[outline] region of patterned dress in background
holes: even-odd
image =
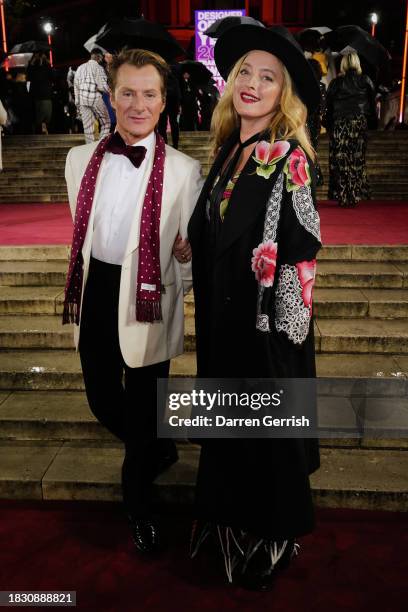
[[[338,200],[340,206],[354,206],[361,200],[370,199],[370,192],[367,177],[365,160],[367,143],[367,118],[363,115],[356,115],[352,117],[340,118],[335,120],[330,134],[329,153],[329,165],[330,173],[328,199]]]

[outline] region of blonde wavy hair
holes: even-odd
[[[273,117],[269,126],[271,133],[271,144],[277,139],[296,139],[312,160],[316,159],[316,154],[310,142],[308,131],[306,127],[307,111],[306,107],[295,92],[292,78],[283,63],[279,60],[283,73],[283,82],[280,103]],[[224,92],[214,111],[211,123],[210,139],[211,145],[211,157],[214,158],[220,148],[235,129],[240,127],[240,118],[233,105],[233,94],[234,84],[242,65],[248,54],[248,52],[238,60],[232,69],[227,80]]]
[[[355,52],[350,52],[343,56],[340,66],[340,75],[344,75],[350,70],[356,70],[358,74],[362,74],[361,66],[358,54]]]

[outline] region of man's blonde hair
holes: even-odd
[[[358,54],[355,52],[350,52],[343,56],[340,66],[340,75],[344,75],[350,70],[356,70],[358,74],[362,74],[361,66]]]
[[[112,60],[108,67],[108,80],[109,88],[113,94],[116,85],[118,69],[123,65],[126,64],[139,68],[146,66],[151,65],[158,71],[160,78],[162,99],[166,100],[167,83],[169,72],[169,66],[161,56],[154,52],[142,49],[123,49],[121,52],[112,56]]]
[[[306,107],[295,91],[294,85],[291,76],[282,62],[278,59],[283,73],[283,81],[281,97],[278,106],[269,126],[271,133],[271,142],[280,139],[296,139],[313,161],[316,156],[310,141],[306,126],[307,112]],[[220,148],[235,129],[240,127],[240,118],[233,105],[233,94],[234,84],[242,65],[248,54],[244,54],[236,63],[229,74],[224,92],[214,111],[211,124],[211,134],[212,154],[214,158]]]

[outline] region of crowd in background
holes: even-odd
[[[83,131],[83,123],[78,101],[75,97],[74,87],[75,71],[71,67],[67,69],[51,69],[48,56],[45,52],[38,52],[33,55],[27,67],[0,71],[0,98],[8,114],[7,122],[4,131],[11,134],[74,133]],[[167,95],[167,105],[160,123],[160,129],[164,136],[169,128],[172,134],[172,141],[177,147],[179,130],[193,131],[198,130],[209,130],[212,114],[219,97],[218,91],[213,78],[206,83],[197,83],[191,74],[180,64],[172,64]],[[330,83],[339,73],[342,56],[324,46],[325,37],[306,36],[299,39],[306,57],[311,63],[321,85],[322,95],[322,103],[319,115],[323,116],[325,107],[325,92]],[[395,118],[386,116],[387,96],[392,90],[391,79],[384,88],[384,79],[379,81],[377,69],[360,58],[362,70],[374,83],[376,94],[377,114],[382,116],[381,127],[387,129],[395,127]],[[98,119],[103,132],[106,111],[109,115],[110,130],[114,128],[115,118],[109,103],[107,91],[102,89],[102,97],[105,104]],[[109,55],[101,52],[94,59],[106,71]],[[317,116],[309,121],[313,124],[312,144],[316,144],[316,129],[320,124]]]
[[[390,74],[381,73],[382,68],[366,60],[349,47],[338,53],[331,52],[325,36],[315,30],[306,30],[298,36],[298,41],[315,74],[320,86],[321,98],[320,104],[308,118],[308,127],[313,148],[318,151],[319,137],[324,127],[329,134],[329,174],[328,197],[338,201],[341,206],[354,206],[359,200],[369,198],[365,161],[368,129],[394,129],[396,125],[395,113],[390,115],[388,101],[392,96],[392,84]],[[112,56],[98,48],[93,48],[89,59],[74,70],[70,67],[68,71],[52,69],[47,54],[43,52],[34,53],[26,67],[0,72],[0,99],[7,114],[3,130],[7,134],[84,133],[87,143],[102,137],[115,129],[116,119],[109,99],[108,66]],[[158,129],[167,143],[167,135],[170,131],[172,145],[178,149],[180,131],[209,131],[213,112],[219,99],[219,93],[211,74],[206,81],[199,81],[186,65],[193,62],[170,65],[165,109],[160,118]],[[317,185],[322,185],[324,181],[320,166],[316,163]]]
[[[34,53],[27,67],[0,71],[0,98],[7,112],[7,120],[3,132],[10,134],[76,133],[89,131],[90,114],[85,111],[89,101],[84,104],[79,91],[75,89],[75,83],[81,73],[83,78],[84,66],[89,67],[96,63],[105,75],[105,84],[109,55],[95,48],[90,59],[75,70],[69,67],[68,71],[51,68],[47,54],[43,52]],[[198,130],[209,130],[212,114],[219,97],[218,90],[212,78],[206,83],[197,83],[181,65],[172,63],[168,85],[166,107],[160,122],[160,130],[166,138],[167,128],[171,130],[173,146],[178,147],[179,130],[193,131]],[[99,124],[99,132],[103,134],[108,124],[108,130],[113,130],[115,125],[115,116],[109,102],[108,87],[102,83],[98,83],[97,95],[89,103],[88,109],[98,107],[96,114],[92,112],[92,116]],[[95,65],[93,69],[96,75]]]

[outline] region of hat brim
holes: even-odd
[[[267,51],[280,59],[287,69],[295,85],[297,93],[306,106],[309,112],[313,112],[318,106],[320,102],[320,91],[318,82],[309,64],[302,51],[290,34],[286,37],[281,31],[273,31],[263,27],[248,24],[244,24],[229,29],[218,39],[214,49],[214,57],[216,65],[222,77],[226,80],[230,71],[240,58],[251,51],[258,50]]]

